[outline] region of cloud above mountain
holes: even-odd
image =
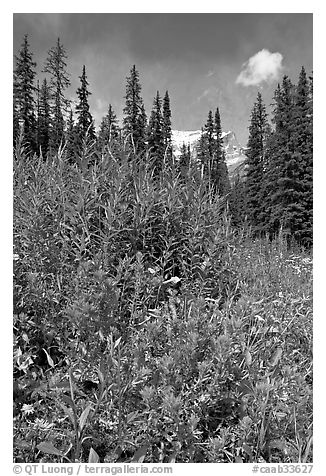
[[[278,52],[272,53],[266,49],[262,49],[250,58],[243,64],[242,69],[236,80],[236,84],[240,84],[244,86],[256,86],[264,82],[270,83],[278,79],[283,68],[282,62],[283,58],[282,54]]]

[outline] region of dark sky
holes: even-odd
[[[14,53],[18,52],[25,32],[29,34],[29,40],[40,75],[48,50],[55,45],[58,35],[68,54],[68,68],[72,83],[67,96],[74,100],[83,64],[85,64],[92,95],[90,99],[91,111],[98,125],[110,102],[121,120],[124,100],[126,77],[134,63],[139,71],[143,97],[148,116],[157,90],[163,95],[168,89],[171,101],[173,128],[183,130],[200,129],[206,120],[209,109],[220,109],[223,130],[233,130],[242,144],[246,143],[250,112],[259,88],[267,105],[272,102],[272,96],[278,81],[286,73],[296,83],[302,64],[309,73],[313,66],[312,61],[313,37],[312,14],[186,14],[109,14],[41,14],[14,14]]]

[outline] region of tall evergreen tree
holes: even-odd
[[[65,97],[64,93],[71,83],[66,69],[67,67],[67,55],[63,46],[60,42],[60,37],[57,40],[56,46],[50,49],[45,63],[44,72],[50,74],[50,78],[52,121],[51,134],[51,147],[57,149],[64,137],[64,124],[65,126],[64,116],[69,106],[69,102]]]
[[[111,104],[109,104],[108,112],[103,118],[100,125],[97,144],[98,149],[101,153],[107,146],[111,152],[115,154],[115,157],[119,157],[121,152],[121,142],[120,140],[121,136],[121,132],[118,123],[117,117],[113,109]]]
[[[204,174],[208,182],[215,192],[221,195],[227,193],[230,187],[228,174],[223,147],[221,124],[219,110],[217,107],[214,119],[212,111],[209,111],[208,116],[200,142],[200,156],[204,169]]]
[[[186,145],[183,141],[183,143],[181,147],[181,153],[179,159],[179,170],[182,178],[184,178],[188,175],[190,165],[191,157],[190,144]]]
[[[208,114],[207,122],[206,123],[204,129],[206,136],[207,140],[208,158],[209,166],[209,170],[212,171],[214,154],[216,150],[216,138],[214,128],[214,123],[212,111],[210,110]]]
[[[73,112],[71,108],[70,109],[65,132],[66,156],[69,158],[70,162],[74,162],[75,154],[78,153],[77,132],[73,115]]]
[[[264,176],[264,158],[267,134],[268,130],[267,115],[265,106],[263,102],[261,93],[258,91],[257,99],[253,107],[251,114],[251,122],[249,128],[249,136],[246,155],[246,196],[247,214],[249,223],[252,227],[254,233],[259,233],[263,231],[262,215],[264,211],[264,206],[262,194],[262,188]]]
[[[78,138],[80,144],[86,137],[90,140],[94,140],[96,138],[93,118],[90,112],[90,106],[89,108],[88,97],[92,94],[87,88],[89,84],[87,80],[85,64],[83,67],[82,74],[79,78],[82,85],[77,89],[77,94],[79,102],[76,107],[77,119],[76,130]]]
[[[19,108],[17,94],[15,91],[15,86],[14,84],[13,93],[13,143],[14,147],[15,147],[20,134],[20,125],[19,112]]]
[[[117,117],[113,109],[111,104],[109,104],[108,112],[103,118],[100,125],[98,139],[98,145],[100,149],[111,144],[115,141],[119,139],[119,129]]]
[[[40,111],[40,89],[39,80],[37,80],[36,91],[36,146],[39,151],[39,129]]]
[[[203,172],[206,180],[212,185],[212,178],[213,158],[216,146],[214,132],[214,123],[212,111],[210,110],[208,114],[207,122],[202,130],[201,138],[198,145],[199,147],[199,158],[201,162],[203,168]]]
[[[201,133],[201,134],[196,147],[196,151],[198,162],[200,163],[202,171],[203,177],[207,177],[208,171],[208,166],[207,162],[208,158],[208,149],[207,138],[203,127],[202,126]]]
[[[288,76],[284,76],[281,87],[280,84],[274,94],[275,103],[274,116],[273,121],[275,125],[275,129],[270,141],[270,150],[267,171],[267,188],[269,193],[267,196],[266,204],[269,215],[269,231],[273,236],[282,229],[286,237],[290,239],[296,235],[300,227],[302,211],[302,205],[300,202],[300,160],[298,156],[295,119],[296,114],[295,101],[295,88]]]
[[[299,241],[308,246],[312,244],[313,206],[313,114],[312,91],[312,77],[310,84],[305,70],[303,66],[300,73],[297,87],[295,93],[295,135],[294,139],[295,145],[297,162],[300,169],[298,178],[300,183],[298,187],[301,208],[297,219],[299,225],[295,231],[295,236]]]
[[[139,129],[141,133],[139,137],[140,137],[138,143],[140,144],[139,148],[139,152],[144,151],[145,151],[147,146],[146,141],[146,133],[148,126],[147,115],[145,109],[144,103],[142,103],[140,109],[140,114],[138,123]]]
[[[172,134],[171,115],[170,100],[168,91],[166,91],[163,101],[163,138],[164,142],[165,156],[169,164],[172,160],[173,151],[172,144]]]
[[[33,60],[33,55],[30,50],[30,46],[28,42],[28,35],[25,35],[21,49],[17,57],[15,55],[16,67],[14,71],[14,86],[13,90],[14,96],[14,143],[16,139],[21,127],[23,132],[25,141],[30,147],[32,151],[36,151],[36,128],[35,105],[35,99],[34,95],[36,91],[34,81],[36,74],[36,64]]]
[[[50,92],[46,78],[45,77],[42,84],[39,95],[38,108],[38,148],[42,153],[44,157],[49,150],[50,130]]]
[[[162,103],[160,96],[158,90],[153,102],[153,107],[149,121],[148,130],[148,148],[150,155],[154,160],[154,165],[155,173],[159,173],[162,169],[164,156],[164,141],[163,130]]]
[[[125,101],[126,99],[126,104],[123,110],[125,116],[123,120],[123,133],[127,150],[133,155],[140,155],[144,153],[146,145],[145,143],[146,131],[146,122],[147,122],[145,110],[142,97],[141,96],[141,86],[139,80],[139,74],[134,64],[130,71],[130,75],[127,79]]]
[[[230,184],[228,171],[226,163],[226,159],[224,150],[223,146],[222,131],[220,115],[219,108],[217,108],[214,117],[214,123],[215,145],[215,153],[213,165],[213,181],[215,185],[215,190],[221,195],[226,194],[230,189]]]

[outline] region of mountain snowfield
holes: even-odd
[[[227,132],[222,132],[222,136],[226,158],[226,162],[228,169],[231,174],[245,161],[245,148],[241,146],[237,140],[235,133],[232,130]],[[172,130],[172,140],[175,156],[180,156],[183,143],[187,146],[190,145],[191,152],[195,154],[195,149],[201,134],[201,130],[186,131]]]

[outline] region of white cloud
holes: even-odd
[[[197,97],[197,100],[198,102],[201,101],[201,100],[209,95],[211,91],[210,87],[209,89],[204,90],[202,94],[201,95]]]
[[[214,87],[209,87],[209,88],[203,91],[197,98],[197,102],[199,102],[204,99],[206,98],[208,100],[212,100],[218,97],[220,93],[220,91],[218,88]]]
[[[251,57],[248,61],[243,64],[242,70],[236,80],[236,84],[241,84],[244,86],[255,86],[263,82],[271,82],[277,80],[283,68],[282,62],[283,58],[282,54],[278,52],[272,53],[266,49],[263,49]]]

